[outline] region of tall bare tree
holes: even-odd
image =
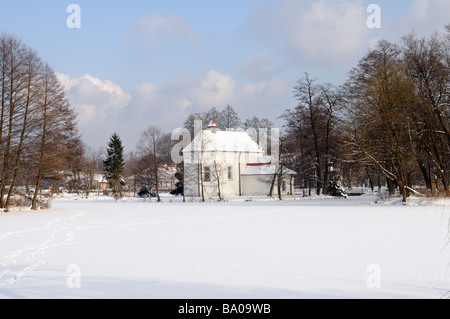
[[[403,37],[405,62],[407,66],[408,74],[413,81],[416,89],[417,97],[416,109],[410,111],[415,120],[415,128],[417,133],[412,140],[417,161],[426,182],[428,188],[432,189],[431,184],[434,174],[442,182],[444,189],[448,191],[448,183],[445,172],[447,166],[450,140],[449,119],[449,101],[450,69],[447,64],[449,52],[444,40],[437,32],[429,37],[418,38],[413,34]],[[438,180],[434,184],[439,185]]]
[[[396,183],[402,194],[404,203],[412,190],[411,179],[411,174],[414,167],[415,158],[411,156],[412,152],[409,136],[411,129],[411,110],[416,103],[414,87],[407,75],[405,63],[403,62],[399,46],[385,41],[380,41],[376,48],[367,54],[353,71],[348,86],[354,94],[350,109],[350,119],[353,124],[354,133],[353,140],[354,150],[359,153],[367,160],[371,162],[389,179]]]
[[[46,63],[43,68],[41,94],[38,105],[38,115],[37,120],[39,120],[41,129],[38,132],[38,140],[36,152],[36,166],[37,170],[36,177],[35,190],[32,201],[32,209],[38,209],[37,200],[38,193],[42,186],[44,180],[54,181],[57,184],[66,177],[60,173],[67,169],[68,165],[67,159],[71,157],[66,154],[70,144],[80,142],[78,137],[75,123],[76,115],[70,107],[63,88],[56,76],[52,68]]]
[[[33,120],[35,110],[34,106],[39,92],[36,85],[42,66],[42,62],[35,52],[29,49],[26,49],[23,56],[24,62],[24,71],[23,75],[26,81],[24,88],[23,96],[24,100],[21,108],[20,115],[22,118],[18,134],[20,134],[16,143],[14,164],[11,171],[11,179],[9,184],[9,188],[5,204],[5,208],[9,207],[16,184],[18,174],[20,170],[22,157],[24,150],[31,142],[28,138],[36,128],[36,124]]]
[[[295,156],[291,156],[290,161],[295,166],[291,167],[298,172],[297,178],[301,181],[308,181],[309,187],[311,187],[311,181],[315,183],[316,194],[320,195],[322,189],[326,193],[332,165],[332,159],[337,160],[338,156],[337,151],[339,144],[339,135],[337,127],[338,122],[336,114],[342,104],[342,100],[340,90],[331,84],[327,83],[323,84],[318,83],[318,79],[312,79],[310,75],[306,73],[297,83],[294,89],[294,95],[298,102],[297,107],[292,110],[287,110],[282,116],[286,122],[287,135],[285,138],[285,148]]]
[[[236,129],[240,127],[241,127],[241,121],[238,114],[237,113],[233,108],[232,106],[228,105],[219,113],[219,119],[216,120],[219,127],[223,130],[232,129]]]
[[[140,156],[147,159],[149,167],[153,174],[155,190],[158,202],[161,202],[161,199],[159,191],[159,186],[160,182],[159,177],[159,169],[161,168],[162,164],[167,163],[170,157],[170,146],[172,143],[170,135],[163,133],[161,129],[155,126],[149,126],[145,131],[141,133],[141,136],[137,146]]]
[[[91,147],[85,145],[84,147],[85,151],[83,155],[81,166],[81,173],[84,180],[85,189],[86,197],[89,197],[90,193],[93,188],[94,180],[95,176],[101,174],[102,170],[102,163],[103,151],[101,148],[95,149]]]
[[[2,133],[0,137],[2,145],[3,156],[2,163],[2,168],[0,188],[0,207],[5,208],[4,196],[9,179],[11,175],[11,171],[13,163],[13,151],[15,135],[17,134],[15,129],[17,124],[19,110],[23,101],[22,97],[24,81],[22,74],[23,68],[23,58],[25,47],[17,37],[3,34],[0,39],[0,47],[2,59],[2,95],[1,128]]]

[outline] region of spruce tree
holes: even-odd
[[[110,139],[107,150],[107,159],[103,162],[104,168],[104,173],[105,177],[112,186],[114,194],[116,198],[122,198],[121,185],[122,178],[121,175],[125,164],[123,154],[124,147],[120,138],[115,132]]]

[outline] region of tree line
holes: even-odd
[[[450,79],[450,25],[445,28],[444,33],[435,33],[428,37],[419,37],[412,33],[403,37],[400,43],[393,43],[383,40],[367,53],[349,73],[348,79],[340,86],[322,83],[305,73],[293,90],[299,106],[282,114],[286,124],[286,133],[283,140],[285,162],[298,172],[298,181],[316,192],[326,194],[330,177],[337,173],[350,187],[355,179],[368,177],[372,186],[386,183],[390,194],[399,189],[404,201],[413,193],[419,193],[414,189],[414,185],[422,185],[431,192],[441,191],[445,194],[449,193],[450,137],[449,125]]]
[[[278,116],[285,121],[279,140],[281,164],[297,172],[296,185],[318,194],[327,194],[330,186],[338,179],[350,187],[367,179],[372,187],[387,185],[390,194],[400,191],[404,201],[412,193],[417,193],[416,184],[432,192],[449,193],[450,135],[450,24],[441,32],[422,38],[412,33],[403,37],[399,44],[382,40],[366,53],[350,71],[347,80],[341,85],[321,82],[306,72],[293,87],[293,96],[298,105]],[[105,154],[103,149],[95,150],[83,144],[77,129],[76,114],[69,104],[66,94],[53,69],[30,48],[13,35],[1,34],[0,42],[0,209],[7,211],[10,206],[26,199],[34,210],[40,207],[39,196],[43,188],[57,190],[62,186],[85,191],[88,196],[96,174],[102,174],[121,197],[121,188],[125,183],[136,192],[143,187],[154,191],[159,202],[160,169],[174,165],[171,159],[171,152],[175,142],[171,138],[171,133],[166,133],[156,126],[151,126],[142,132],[135,151],[123,155],[118,172],[108,171],[108,159],[113,154]],[[205,112],[189,114],[183,123],[193,139],[195,120],[201,120],[205,128],[212,119],[222,129],[270,129],[274,125],[270,119],[252,117],[242,121],[232,106],[228,105],[221,110],[214,107]],[[176,166],[177,188],[182,190],[184,174],[182,165]],[[109,152],[118,138],[107,147]]]
[[[24,200],[34,209],[39,208],[40,204],[38,196],[44,185],[58,186],[65,181],[73,165],[71,158],[77,152],[81,142],[76,125],[76,114],[70,106],[63,88],[52,68],[38,56],[38,54],[13,35],[1,33],[0,38],[0,191],[0,209],[7,211],[10,206],[19,204]]]

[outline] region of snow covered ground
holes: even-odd
[[[375,203],[375,197],[368,195],[344,199],[313,198],[281,201],[258,199],[251,201],[237,200],[221,203],[180,202],[166,197],[162,204],[130,198],[119,202],[103,197],[88,199],[69,197],[53,201],[51,210],[38,212],[25,211],[0,214],[0,298],[279,298],[450,298],[450,246],[446,246],[450,213],[450,203],[444,201],[412,200],[408,206],[402,206],[399,200]]]

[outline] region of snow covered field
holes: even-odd
[[[179,198],[171,203],[167,197],[164,203],[143,202],[137,199],[126,199],[120,202],[105,198],[66,198],[53,201],[51,210],[36,213],[28,211],[0,214],[0,298],[259,298],[450,298],[450,246],[446,247],[450,214],[450,204],[442,200],[432,203],[426,200],[415,200],[405,207],[397,201],[374,204],[375,197],[367,195],[345,199],[320,199],[316,198],[278,201],[264,200],[199,203],[195,202],[181,203]]]

